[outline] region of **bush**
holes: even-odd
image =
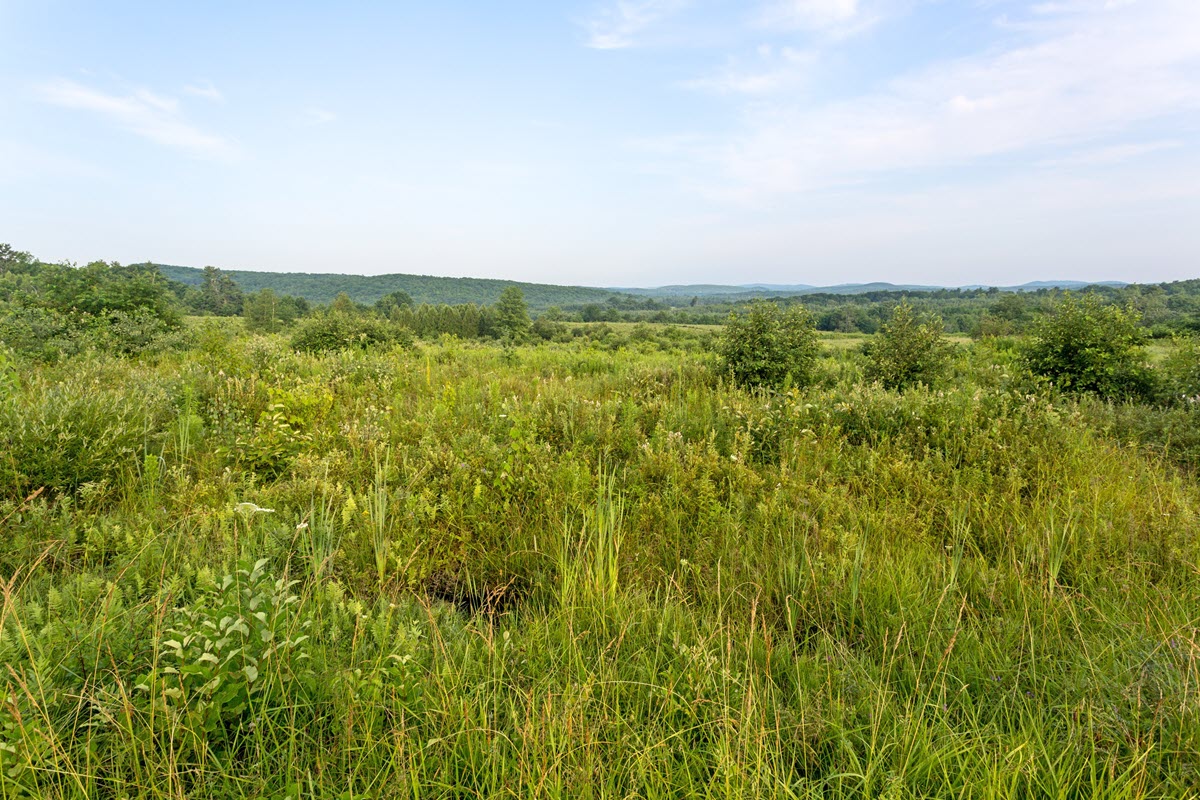
[[[783,312],[776,304],[758,303],[742,314],[735,312],[730,314],[718,344],[718,352],[725,368],[740,385],[780,388],[788,384],[800,386],[810,382],[819,348],[812,316],[803,306],[796,305]]]
[[[52,362],[91,350],[131,355],[168,349],[173,342],[186,341],[178,336],[179,326],[145,308],[111,311],[98,315],[86,313],[67,313],[35,306],[11,305],[0,311],[0,342],[21,355],[47,362]]]
[[[19,500],[42,486],[52,493],[73,493],[86,483],[99,484],[116,481],[125,471],[136,470],[147,452],[153,452],[170,412],[164,394],[152,385],[101,386],[90,374],[81,374],[64,381],[33,386],[0,396],[0,499]]]
[[[887,389],[902,389],[917,385],[933,385],[945,371],[951,352],[951,346],[943,337],[943,323],[939,317],[931,316],[922,321],[908,303],[896,307],[889,322],[884,325],[874,339],[863,346],[868,359],[867,378],[880,382]]]
[[[1161,365],[1161,387],[1165,402],[1193,406],[1200,402],[1200,341],[1195,337],[1189,337],[1177,343],[1177,347]]]
[[[1035,326],[1032,340],[1022,351],[1023,364],[1034,374],[1048,378],[1058,387],[1067,391],[1091,393],[1106,399],[1143,399],[1153,394],[1153,376],[1146,364],[1143,346],[1144,334],[1138,326],[1139,316],[1135,310],[1102,304],[1097,296],[1090,294],[1079,301],[1068,295],[1053,312]]]
[[[366,348],[373,345],[397,343],[410,347],[413,338],[407,328],[374,317],[358,316],[342,313],[333,313],[327,315],[310,318],[300,324],[289,342],[294,350],[308,352],[328,352],[356,348]]]

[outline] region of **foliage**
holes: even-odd
[[[298,582],[272,578],[267,572],[268,559],[260,559],[252,565],[247,561],[187,606],[177,608],[160,644],[160,664],[135,687],[150,697],[152,706],[166,713],[177,712],[180,724],[199,740],[217,743],[237,732],[252,713],[282,702],[295,702],[297,690],[295,671],[305,669],[307,633],[312,621],[294,617],[299,598],[289,591]]]
[[[1103,398],[1136,398],[1150,396],[1152,389],[1152,376],[1146,365],[1142,343],[1145,335],[1138,328],[1138,315],[1136,311],[1102,303],[1096,295],[1087,295],[1081,300],[1069,296],[1063,299],[1053,314],[1040,321],[1034,328],[1032,338],[1023,351],[1024,365],[1035,374],[1048,378],[1063,390],[1092,393]]]
[[[243,312],[243,291],[231,275],[215,267],[209,266],[202,269],[199,287],[185,293],[184,302],[193,313],[208,314],[216,316],[237,316]]]
[[[0,351],[0,797],[772,797],[1190,797],[1200,775],[1200,649],[1197,645],[1200,417],[1183,397],[1164,408],[1030,387],[1007,340],[966,343],[951,354],[952,381],[896,393],[866,379],[860,334],[828,335],[800,383],[768,393],[721,379],[710,330],[644,322],[585,323],[548,318],[567,339],[523,346],[439,333],[413,349],[379,346],[309,352],[230,320],[204,320],[190,343],[146,358],[88,351],[49,362]],[[411,307],[387,314],[436,326],[496,319],[492,307]],[[1162,342],[1162,380],[1187,385],[1188,342]],[[400,329],[403,323],[357,307],[336,317]]]
[[[948,365],[952,350],[943,335],[941,318],[931,317],[922,320],[908,303],[904,303],[895,307],[889,321],[883,325],[878,335],[863,347],[869,361],[866,374],[869,379],[879,381],[885,388],[900,390],[919,385],[933,386],[939,379]]]
[[[809,382],[818,352],[817,338],[811,317],[804,308],[796,305],[782,312],[776,304],[762,303],[741,314],[731,314],[722,333],[718,349],[724,368],[738,384],[779,388],[787,384],[802,386]]]
[[[305,309],[298,304],[295,299],[289,296],[280,297],[272,290],[268,288],[244,296],[242,306],[246,329],[253,332],[272,333],[279,332],[291,326]]]
[[[497,328],[503,338],[516,343],[523,343],[528,341],[531,335],[531,322],[521,288],[514,286],[509,286],[503,291],[495,307]]]
[[[344,293],[357,303],[373,304],[385,296],[404,293],[416,303],[489,305],[497,302],[505,288],[514,287],[519,288],[532,309],[543,309],[553,305],[568,307],[580,306],[588,302],[605,303],[615,294],[611,290],[585,287],[560,286],[478,278],[457,278],[404,274],[369,276],[346,274],[323,274],[228,271],[228,275],[245,291],[252,292],[268,287],[279,293],[302,297],[312,303],[331,303],[339,293]],[[202,271],[195,268],[159,265],[158,269],[170,280],[196,286],[202,279]]]
[[[146,452],[158,450],[160,426],[167,413],[163,392],[153,385],[141,387],[135,384],[108,385],[101,370],[76,368],[72,374],[26,382],[16,390],[0,394],[0,499],[18,500],[41,487],[53,493],[73,493],[88,485],[102,491],[104,486],[112,487],[127,471],[136,470]]]
[[[1192,406],[1200,404],[1200,339],[1196,336],[1188,336],[1177,341],[1176,345],[1161,366],[1161,387],[1166,400],[1170,403]]]
[[[411,336],[405,328],[373,317],[341,313],[330,313],[309,318],[298,324],[289,342],[294,350],[308,352],[333,352],[350,348],[367,348],[375,345],[388,344],[411,345]]]

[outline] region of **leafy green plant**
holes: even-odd
[[[863,346],[868,359],[867,378],[878,381],[887,389],[903,389],[918,385],[933,386],[944,372],[952,351],[943,334],[942,319],[933,316],[921,319],[909,304],[903,303],[894,308],[891,318],[871,340]]]
[[[805,386],[811,379],[819,348],[812,317],[803,306],[794,305],[783,311],[776,304],[760,303],[742,313],[730,313],[718,345],[718,350],[724,369],[741,385],[781,388],[787,384]]]
[[[1068,295],[1053,312],[1035,325],[1031,341],[1024,347],[1022,355],[1025,366],[1034,374],[1048,378],[1058,387],[1067,391],[1092,393],[1106,399],[1143,398],[1152,394],[1153,376],[1146,364],[1143,346],[1144,335],[1138,326],[1139,317],[1136,311],[1102,303],[1096,295],[1090,293],[1081,300]]]
[[[1175,347],[1160,366],[1162,392],[1166,401],[1170,403],[1192,406],[1200,404],[1200,338],[1192,336],[1178,340]]]
[[[358,348],[362,349],[381,344],[392,344],[411,345],[411,333],[404,327],[372,316],[347,313],[331,313],[309,318],[299,323],[290,341],[291,347],[298,351],[319,353]]]
[[[300,599],[290,591],[297,582],[274,578],[266,572],[266,558],[252,564],[245,562],[190,604],[177,609],[160,645],[159,666],[137,686],[166,709],[177,710],[193,733],[218,739],[233,733],[263,699],[293,687],[296,672],[306,661],[309,620],[298,620],[295,612]]]

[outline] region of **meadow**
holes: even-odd
[[[897,392],[867,379],[858,337],[824,340],[809,385],[771,390],[736,386],[720,368],[705,328],[616,330],[617,342],[585,337],[531,346],[440,339],[311,354],[291,348],[286,334],[251,334],[210,320],[192,324],[187,345],[127,357],[95,350],[52,362],[4,356],[0,369],[0,798],[916,797],[1195,798],[1200,781],[1200,488],[1189,458],[1130,433],[1148,417],[1135,406],[1069,397],[1027,376],[1005,341],[956,341],[944,381]]]

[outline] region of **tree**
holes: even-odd
[[[922,320],[907,302],[894,308],[891,318],[864,348],[869,360],[867,371],[868,378],[879,381],[885,388],[900,390],[919,384],[933,385],[945,370],[951,353],[951,347],[944,337],[942,320],[935,315]]]
[[[789,383],[800,386],[810,382],[818,351],[817,336],[811,315],[803,306],[793,305],[784,313],[777,304],[761,302],[754,305],[743,313],[731,312],[718,343],[718,352],[725,368],[737,383],[742,385],[781,388]]]
[[[402,290],[399,290],[386,294],[376,301],[375,308],[377,312],[386,317],[391,317],[393,310],[400,308],[411,308],[415,305],[412,297],[406,292]]]
[[[330,312],[336,314],[352,314],[356,311],[356,307],[353,301],[346,292],[340,292],[335,298],[330,306]]]
[[[532,323],[529,316],[522,290],[516,286],[509,286],[503,290],[495,308],[497,320],[497,325],[502,337],[517,342],[527,341],[530,337]]]
[[[1043,318],[1035,327],[1032,340],[1022,351],[1023,364],[1033,373],[1048,378],[1063,390],[1093,393],[1104,398],[1144,398],[1152,392],[1152,374],[1147,366],[1143,346],[1144,332],[1138,327],[1139,315],[1134,309],[1102,304],[1096,295],[1088,294],[1080,301],[1068,295],[1049,316]]]
[[[203,269],[201,285],[193,301],[194,310],[206,312],[215,316],[234,316],[240,314],[242,310],[243,294],[241,289],[231,277],[215,267],[208,266]]]
[[[258,292],[246,295],[243,300],[243,315],[247,331],[271,333],[278,332],[296,321],[297,309],[293,298],[278,296],[271,288],[264,288]]]

